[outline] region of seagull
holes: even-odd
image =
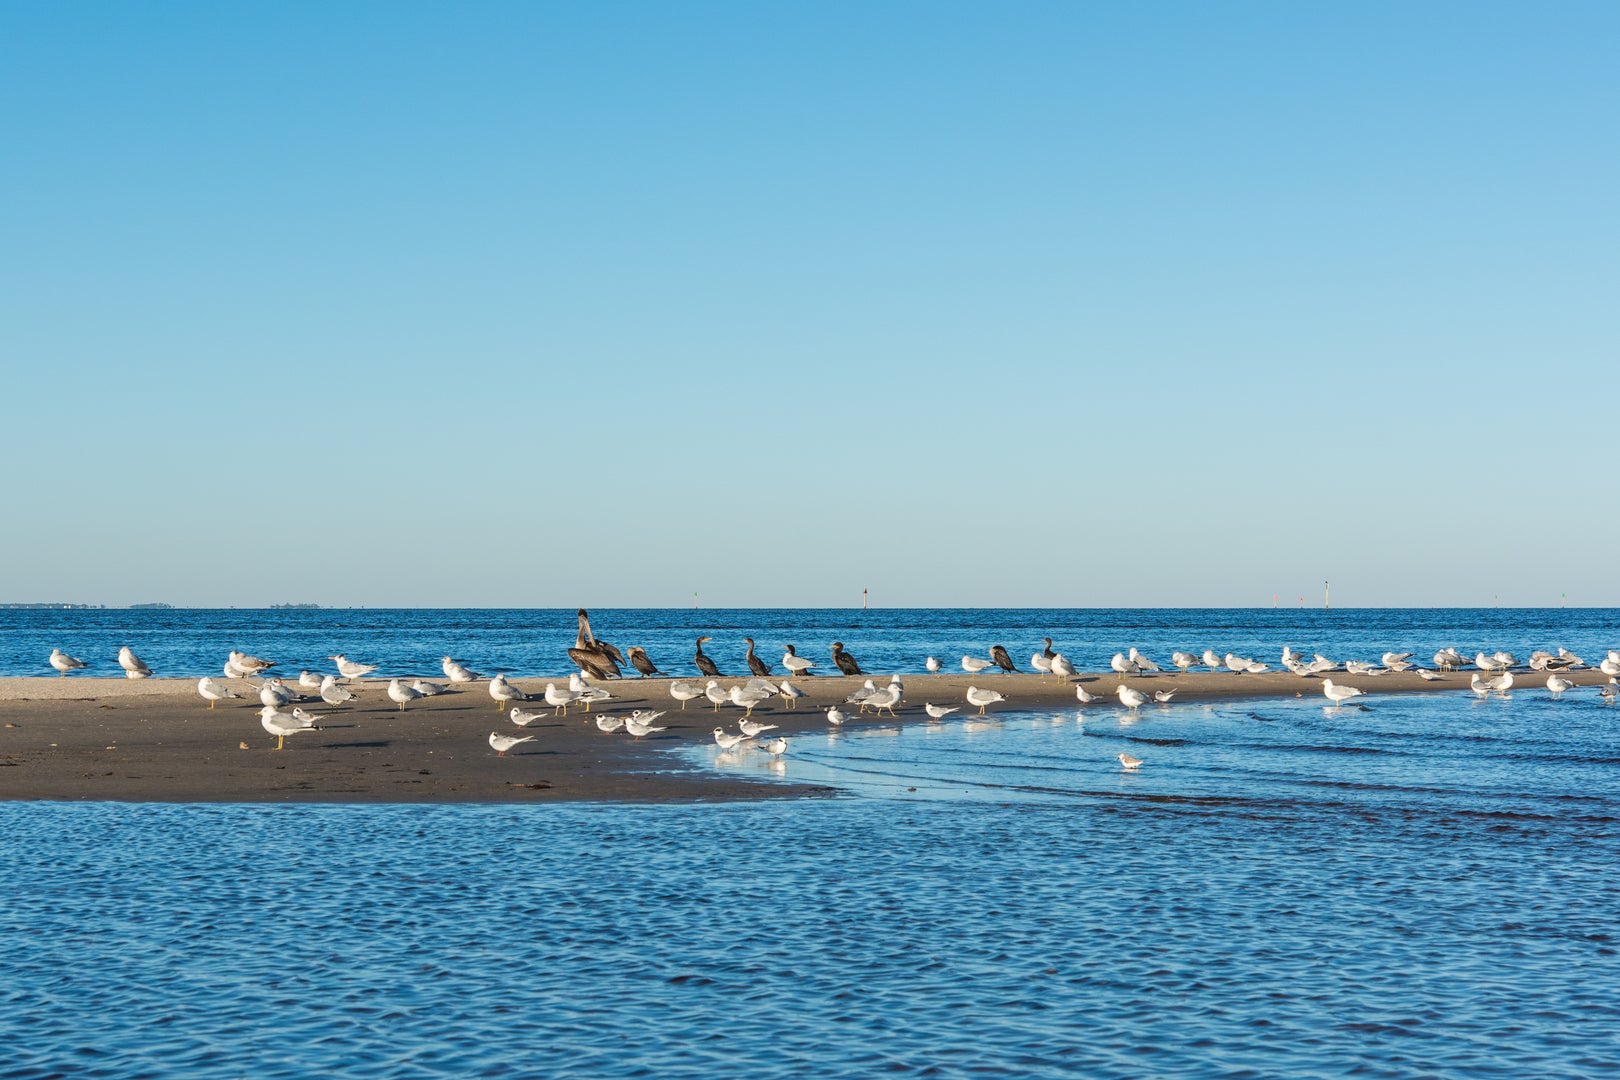
[[[1620,660],[1612,656],[1607,656],[1599,665],[1599,671],[1613,679],[1620,675]]]
[[[277,751],[282,750],[285,737],[300,732],[317,728],[312,719],[307,720],[276,709],[270,706],[264,706],[261,710],[261,724],[268,733],[278,738]]]
[[[637,646],[631,646],[628,651],[628,658],[631,665],[640,673],[642,677],[661,676],[665,674],[650,659],[644,649]]]
[[[1495,657],[1488,656],[1482,651],[1477,654],[1474,662],[1481,671],[1496,671],[1503,670],[1506,666],[1500,660]]]
[[[796,707],[797,701],[805,696],[804,691],[795,686],[790,682],[784,680],[779,686],[780,694],[784,699],[785,707],[790,710]]]
[[[1000,645],[993,645],[990,650],[990,656],[995,665],[1008,674],[1017,671],[1016,667],[1004,647]]]
[[[1187,652],[1177,651],[1172,654],[1172,664],[1183,672],[1198,664],[1199,658],[1195,655]]]
[[[704,691],[683,681],[677,680],[670,684],[669,691],[672,697],[681,702],[682,711],[686,706],[686,702],[703,696]]]
[[[1068,658],[1061,654],[1057,654],[1051,661],[1051,673],[1066,679],[1076,674],[1076,670]]]
[[[1385,652],[1381,658],[1384,668],[1397,672],[1406,670],[1412,666],[1409,661],[1413,655],[1412,653]]]
[[[1471,676],[1470,689],[1480,698],[1485,698],[1492,691],[1492,680],[1486,678],[1481,674],[1476,672]]]
[[[523,728],[547,715],[540,711],[527,712],[515,706],[510,711],[509,716],[514,725]]]
[[[233,650],[228,653],[228,663],[243,671],[249,676],[261,674],[266,669],[276,666],[276,662],[268,662],[256,657]]]
[[[668,728],[661,726],[652,726],[650,722],[651,717],[644,719],[639,715],[633,714],[625,719],[625,730],[637,740],[646,735],[664,731]]]
[[[931,655],[925,659],[925,669],[931,674],[938,674],[941,668],[941,662],[935,657]]]
[[[778,737],[770,742],[763,744],[755,744],[767,752],[774,758],[780,758],[785,752],[787,748],[787,742],[784,738]]]
[[[390,680],[387,690],[388,697],[397,704],[401,712],[407,704],[424,696],[421,692],[403,684],[396,678]]]
[[[442,695],[450,692],[446,686],[417,678],[410,684],[410,688],[425,697]]]
[[[1083,704],[1087,704],[1094,703],[1102,699],[1100,695],[1096,695],[1088,692],[1084,685],[1076,684],[1076,691],[1077,700]]]
[[[1116,693],[1121,703],[1127,707],[1132,713],[1136,713],[1142,704],[1145,704],[1148,699],[1145,694],[1120,682],[1116,687]]]
[[[1557,675],[1553,675],[1548,678],[1546,685],[1554,699],[1561,698],[1562,693],[1575,685],[1571,680],[1565,679]]]
[[[446,678],[452,683],[468,683],[477,680],[481,675],[469,669],[449,656],[445,656],[442,660],[442,669]]]
[[[727,733],[723,727],[714,727],[713,733],[716,744],[724,751],[733,751],[740,745],[749,740],[746,735],[734,735]]]
[[[303,689],[318,692],[323,682],[323,676],[319,673],[307,670],[301,670],[298,680],[298,685]]]
[[[228,698],[238,698],[236,694],[227,687],[206,676],[198,681],[198,693],[209,702],[209,709],[214,709],[216,701]]]
[[[1620,684],[1616,684],[1611,678],[1611,681],[1599,687],[1599,693],[1602,698],[1605,705],[1611,705],[1615,703],[1617,695],[1620,691]]]
[[[1458,668],[1465,664],[1466,660],[1455,648],[1447,647],[1437,652],[1433,659],[1436,666],[1443,671]]]
[[[1140,670],[1139,666],[1129,659],[1122,653],[1117,653],[1111,658],[1110,666],[1113,671],[1120,674],[1137,674]]]
[[[1434,681],[1441,680],[1444,676],[1439,672],[1426,669],[1418,669],[1418,673],[1419,677],[1426,681]]]
[[[876,690],[865,698],[861,703],[861,708],[872,707],[876,713],[886,709],[894,716],[894,706],[900,699],[900,691],[891,684],[889,687]]]
[[[508,751],[520,744],[531,741],[535,741],[536,737],[532,736],[504,736],[496,732],[491,732],[488,737],[489,746],[497,751],[498,756],[504,757]]]
[[[125,671],[127,679],[140,679],[150,677],[152,673],[151,669],[126,646],[122,646],[118,655],[118,662]]]
[[[1202,655],[1201,662],[1206,666],[1212,670],[1219,671],[1224,667],[1224,663],[1215,653],[1213,649],[1205,649]]]
[[[251,673],[237,664],[234,659],[228,657],[222,667],[222,673],[227,678],[246,678],[250,677]]]
[[[716,680],[710,678],[704,688],[704,697],[710,701],[716,713],[720,705],[729,703],[730,699],[729,692],[720,686]]]
[[[841,641],[835,641],[832,646],[832,658],[835,664],[844,675],[857,676],[864,674],[855,658],[845,650]]]
[[[60,649],[53,649],[49,659],[50,664],[64,677],[69,671],[82,669],[88,666],[86,662],[63,653]]]
[[[728,692],[728,699],[731,704],[745,709],[745,717],[751,717],[752,709],[772,697],[773,693],[760,689],[753,689],[741,686],[732,686]]]
[[[870,679],[866,679],[862,687],[852,690],[845,700],[845,704],[854,704],[862,706],[861,711],[864,712],[864,701],[876,691],[875,683]]]
[[[1140,759],[1123,752],[1117,755],[1118,759],[1124,770],[1129,771],[1137,771],[1144,762]]]
[[[1514,684],[1514,676],[1509,672],[1504,672],[1490,680],[1491,688],[1498,693],[1506,694]]]
[[[265,680],[258,686],[258,696],[264,706],[278,708],[290,703],[292,697],[273,680]]]
[[[961,662],[963,670],[970,674],[978,674],[992,666],[992,661],[975,657],[964,655]]]
[[[936,722],[940,721],[946,716],[959,710],[959,707],[953,707],[937,706],[928,702],[925,706],[925,711],[930,720]]]
[[[899,698],[903,699],[904,691],[904,686],[899,674],[892,674],[890,680],[889,687],[896,692]]]
[[[1247,673],[1250,666],[1255,662],[1251,659],[1239,657],[1229,652],[1225,655],[1224,662],[1225,666],[1230,670],[1237,673]]]
[[[312,726],[319,726],[319,722],[327,718],[325,714],[316,714],[308,712],[296,706],[292,711],[292,715],[301,722],[305,723]]]
[[[1129,660],[1136,665],[1142,671],[1158,672],[1162,670],[1155,662],[1140,653],[1136,647],[1132,646],[1129,650]]]
[[[1331,679],[1324,679],[1323,684],[1324,695],[1333,702],[1334,707],[1340,706],[1346,701],[1354,697],[1363,695],[1364,691],[1353,687],[1342,685],[1335,685]]]
[[[842,726],[848,718],[848,715],[839,710],[835,705],[826,709],[826,715],[829,723],[836,727]]]
[[[603,714],[595,717],[595,725],[602,733],[611,734],[622,729],[625,725],[625,720],[621,717]]]
[[[981,690],[974,686],[970,685],[966,692],[966,700],[969,705],[977,706],[979,710],[978,715],[985,715],[986,707],[991,704],[1005,701],[1004,695],[992,690]]]
[[[329,705],[335,706],[340,705],[355,699],[355,693],[338,684],[335,676],[328,675],[323,678],[320,693],[321,699]]]
[[[753,738],[766,731],[778,729],[778,725],[772,724],[762,724],[750,721],[746,717],[739,722],[739,729],[746,736]]]
[[[505,704],[512,701],[522,701],[527,700],[527,695],[517,687],[508,682],[504,674],[499,673],[490,682],[488,686],[489,692],[495,702],[498,709],[504,708]]]
[[[803,657],[798,656],[794,646],[790,644],[785,646],[785,651],[782,661],[783,666],[787,669],[791,676],[803,675],[816,666],[815,663]]]
[[[553,706],[553,716],[560,710],[562,714],[566,715],[568,705],[578,699],[579,695],[570,690],[557,688],[555,683],[547,683],[544,693],[544,698],[548,705]]]
[[[1154,701],[1159,704],[1168,704],[1177,692],[1175,689],[1155,691],[1153,695]]]
[[[339,673],[342,677],[359,679],[376,670],[376,665],[361,664],[350,661],[342,654],[327,657],[336,663]]]

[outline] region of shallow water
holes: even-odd
[[[1118,708],[1031,713],[794,737],[778,774],[758,752],[720,763],[712,747],[681,752],[760,777],[833,782],[850,792],[842,799],[691,806],[232,807],[2,804],[6,978],[0,991],[0,1076],[302,1076],[328,1069],[359,1076],[1036,1075],[1113,1076],[1595,1076],[1620,1071],[1617,923],[1620,918],[1620,708],[1521,690],[1480,704],[1465,692],[1379,698],[1365,711],[1304,699],[1146,710],[1134,721]],[[1119,769],[1121,749],[1145,760],[1138,774]]]
[[[789,642],[818,664],[817,674],[831,673],[830,645],[840,639],[868,671],[920,673],[927,655],[937,656],[954,672],[964,654],[984,656],[991,645],[1002,643],[1023,670],[1046,636],[1082,670],[1106,670],[1111,655],[1137,645],[1167,668],[1172,650],[1235,652],[1275,664],[1282,646],[1374,661],[1386,650],[1411,651],[1425,664],[1440,647],[1456,646],[1467,655],[1506,648],[1525,658],[1535,649],[1570,648],[1595,663],[1620,643],[1620,611],[1609,609],[1278,609],[704,609],[592,609],[595,633],[623,649],[640,644],[669,675],[692,676],[695,638],[715,637],[705,648],[726,674],[745,674],[743,636],[755,638],[760,656],[777,668]],[[439,675],[446,653],[486,673],[554,676],[575,670],[565,655],[576,633],[574,610],[398,609],[0,610],[0,675],[54,675],[47,661],[53,647],[89,662],[86,674],[120,676],[118,648],[127,644],[161,676],[218,675],[231,648],[278,661],[282,671],[333,670],[332,653],[379,666],[379,675]]]

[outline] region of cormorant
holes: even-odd
[[[1049,637],[1042,639],[1046,646],[1042,654],[1048,661],[1054,660],[1057,655],[1052,647],[1052,639]]]
[[[832,646],[832,657],[835,664],[844,675],[852,675],[856,676],[864,674],[855,658],[845,651],[842,642],[834,642]]]
[[[587,674],[600,679],[619,678],[621,673],[619,666],[623,658],[611,645],[597,641],[592,634],[587,612],[582,608],[577,610],[578,628],[575,647],[567,650],[568,657]]]
[[[1011,673],[1018,671],[1004,647],[995,644],[990,651],[991,660],[1005,672]]]
[[[721,674],[712,659],[704,654],[701,645],[713,638],[705,636],[697,638],[697,645],[694,662],[700,672],[707,676],[718,678]]]
[[[755,641],[750,638],[743,638],[747,646],[746,661],[750,671],[756,676],[768,678],[771,674],[770,666],[755,654]]]
[[[650,659],[642,648],[633,646],[629,649],[628,658],[631,665],[645,677],[667,674],[660,671]]]

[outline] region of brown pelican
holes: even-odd
[[[629,649],[628,658],[631,665],[645,677],[667,674],[660,671],[650,659],[642,648],[633,646]]]
[[[843,642],[834,642],[832,646],[832,657],[835,664],[844,675],[861,675],[865,674],[861,669],[854,657],[844,651]]]
[[[995,644],[990,651],[991,660],[1002,670],[1009,673],[1016,672],[1017,669],[1004,647]]]
[[[594,638],[585,609],[577,609],[578,629],[575,647],[567,650],[568,657],[587,674],[600,679],[617,678],[621,675],[619,665],[623,658],[615,648]]]
[[[704,642],[712,640],[711,636],[698,637],[694,662],[700,672],[708,676],[717,678],[722,676],[713,660],[703,653],[701,646]]]
[[[771,667],[755,654],[755,641],[750,638],[743,638],[747,645],[746,662],[750,670],[755,676],[766,677],[771,675]]]

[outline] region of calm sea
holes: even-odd
[[[1533,684],[1484,702],[1465,692],[1375,697],[1363,708],[1325,709],[1319,697],[1143,709],[1062,709],[794,737],[783,763],[688,744],[667,751],[677,763],[840,787],[843,798],[686,806],[222,806],[1,803],[0,1077],[872,1076],[1588,1077],[1620,1074],[1620,714],[1587,689],[1558,702]],[[1273,655],[1282,644],[1371,658],[1384,649],[1568,647],[1596,655],[1617,640],[1611,612],[1183,612],[868,612],[741,612],[705,628],[815,642],[829,632],[906,672],[917,653],[979,651],[994,640],[1030,652],[1032,627],[1091,665],[1131,643],[1158,652],[1195,645]],[[272,634],[273,613],[53,613],[26,632],[6,615],[7,672],[36,671],[35,645],[143,632],[152,665],[202,664],[235,644],[292,662],[337,650],[427,672],[445,651],[488,666],[500,640],[531,658],[512,670],[554,672],[571,613],[370,613],[364,634],[332,613],[300,613]],[[695,637],[687,612],[592,612],[602,636],[622,645]],[[1119,751],[1144,759],[1139,773],[1120,770]]]

